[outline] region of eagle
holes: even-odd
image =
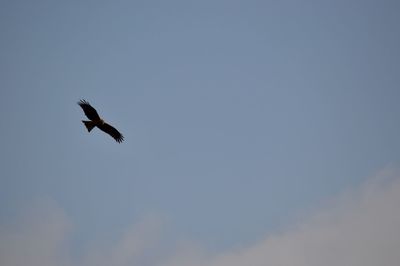
[[[94,108],[85,100],[81,100],[77,103],[83,110],[85,114],[90,121],[81,120],[89,132],[95,127],[97,127],[101,130],[108,134],[112,137],[119,143],[121,143],[124,139],[123,135],[116,129],[112,126],[105,122],[98,114],[95,108]]]

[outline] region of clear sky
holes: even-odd
[[[149,220],[161,225],[158,255],[162,257],[180,243],[191,243],[212,254],[219,254],[264,241],[267,236],[285,232],[315,209],[346,191],[359,189],[384,169],[397,167],[400,161],[400,15],[400,2],[387,0],[284,1],[220,0],[184,1],[46,1],[2,0],[0,4],[0,225],[17,235],[48,214],[58,213],[71,226],[62,238],[71,260],[87,266],[88,247],[97,244],[108,247],[122,240],[131,227]],[[89,134],[80,121],[86,118],[76,102],[86,98],[102,116],[124,134],[125,140],[121,145],[97,129]],[[155,259],[139,252],[142,265],[156,265]],[[19,250],[2,242],[0,252]],[[22,219],[28,225],[8,229]],[[45,238],[48,234],[44,231],[37,239]]]

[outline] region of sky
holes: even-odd
[[[396,249],[399,245],[400,163],[400,51],[400,2],[387,0],[293,1],[219,0],[189,1],[50,1],[2,0],[0,4],[0,130],[0,265],[112,265],[120,266],[131,265],[216,265],[395,265],[400,258]],[[96,128],[88,134],[81,121],[86,118],[77,103],[81,98],[89,101],[103,118],[123,133],[125,141],[120,144]]]

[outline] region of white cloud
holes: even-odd
[[[247,248],[231,251],[208,258],[201,258],[194,256],[192,260],[185,255],[179,254],[172,258],[168,265],[181,266],[196,266],[200,265],[217,266],[240,266],[244,265],[255,266],[273,265],[286,266],[318,266],[322,265],[329,266],[374,266],[378,265],[393,266],[398,265],[400,258],[400,178],[384,179],[389,173],[384,173],[379,177],[372,180],[356,191],[349,192],[333,201],[328,208],[321,210],[304,221],[295,228],[283,233],[269,236],[262,241]],[[181,257],[185,258],[183,263],[178,263]]]
[[[0,266],[73,266],[107,266],[111,265],[116,266],[127,266],[152,261],[146,257],[146,253],[156,247],[160,233],[162,221],[157,216],[151,216],[147,217],[140,222],[131,226],[125,233],[122,238],[115,243],[100,244],[89,248],[82,258],[73,258],[69,252],[70,248],[68,238],[71,226],[65,214],[62,209],[52,202],[40,202],[19,217],[17,224],[7,225],[0,225]]]
[[[0,265],[5,266],[27,266],[25,265],[36,266],[59,265],[61,266],[69,265],[68,257],[65,251],[64,245],[67,233],[70,228],[70,226],[62,210],[57,207],[52,201],[45,201],[32,207],[21,216],[16,223],[7,225],[0,226]]]
[[[109,246],[100,248],[98,247],[91,250],[84,259],[82,265],[87,266],[107,266],[111,265],[116,266],[141,265],[145,260],[147,264],[152,260],[148,258],[147,253],[152,250],[156,249],[159,238],[161,234],[160,230],[162,223],[160,219],[155,216],[151,216],[144,219],[139,223],[132,226],[128,229],[120,240]]]
[[[183,244],[168,256],[158,254],[162,222],[157,218],[152,217],[144,220],[128,229],[121,239],[104,247],[92,247],[80,258],[72,258],[68,251],[68,233],[71,227],[63,211],[54,204],[48,204],[44,207],[34,208],[16,224],[0,227],[0,266],[51,266],[55,265],[68,266],[94,266],[111,265],[115,266],[138,265],[181,266],[240,266],[244,265],[253,266],[269,265],[280,266],[338,266],[374,266],[378,265],[395,266],[400,260],[400,177],[384,178],[389,173],[385,173],[371,180],[357,190],[349,191],[312,215],[305,218],[295,227],[282,232],[267,236],[261,241],[245,248],[236,249],[208,256],[207,250],[194,245]]]

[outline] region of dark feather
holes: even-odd
[[[99,129],[105,132],[110,135],[119,143],[121,143],[122,142],[124,138],[122,134],[116,129],[110,125],[106,123],[102,123],[104,124],[98,125],[98,127]]]
[[[100,120],[100,117],[95,109],[85,100],[80,100],[78,103],[79,105],[83,110],[85,114],[89,119],[93,121]]]

